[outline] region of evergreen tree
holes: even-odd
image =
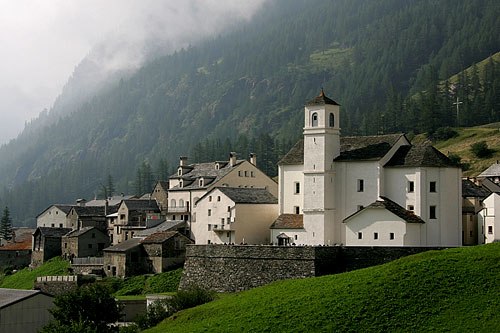
[[[0,238],[6,240],[11,240],[12,238],[12,231],[13,233],[12,226],[12,221],[10,215],[9,208],[6,206],[3,212],[3,214],[0,223]]]

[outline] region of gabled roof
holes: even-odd
[[[97,230],[99,233],[104,234],[102,231],[95,227],[87,226],[89,227],[84,227],[80,229],[76,230],[74,230],[65,235],[65,237],[78,237],[92,230]]]
[[[477,185],[470,180],[468,179],[462,179],[462,197],[470,197],[485,198],[491,193],[487,188],[480,186]]]
[[[62,228],[42,227],[38,227],[35,231],[34,233],[40,232],[41,235],[45,237],[61,237],[66,234],[73,230],[70,228]]]
[[[138,211],[149,211],[154,210],[152,211],[160,212],[160,210],[157,203],[155,199],[134,199],[132,200],[124,200],[123,202],[127,207],[129,210]]]
[[[489,177],[500,177],[500,163],[497,162],[493,164],[485,170],[480,174],[479,173],[478,178]]]
[[[130,239],[122,242],[118,244],[104,249],[103,251],[108,252],[125,252],[140,245],[141,238],[132,238]]]
[[[105,215],[105,207],[103,206],[74,206],[73,208],[77,215],[81,217],[85,217],[83,216],[89,217],[100,216],[104,217]],[[109,206],[108,208],[108,214],[109,212]]]
[[[0,247],[0,251],[10,251],[31,250],[32,248],[32,235],[33,229],[24,228],[22,229],[27,229],[27,232],[23,233],[19,233],[15,231],[15,241],[11,241]],[[28,230],[32,230],[29,233]]]
[[[369,209],[385,209],[389,211],[395,215],[399,217],[404,221],[408,223],[425,223],[420,217],[416,215],[411,211],[407,210],[395,202],[385,197],[380,196],[380,199],[359,211],[356,212],[345,218],[343,221],[345,223],[353,217]]]
[[[177,235],[181,234],[176,231],[161,231],[152,234],[148,236],[140,241],[142,244],[161,243]]]
[[[338,161],[359,160],[378,160],[387,154],[392,147],[405,134],[388,134],[390,135],[368,136],[362,136],[340,137],[340,155],[334,160]],[[300,139],[278,163],[280,165],[300,165],[304,163],[304,140]]]
[[[116,195],[118,196],[113,196],[107,199],[108,205],[108,206],[112,206],[119,205],[122,200],[127,200],[132,199],[137,197],[134,195]],[[106,204],[106,199],[96,199],[86,202],[85,206],[105,206]]]
[[[334,105],[339,105],[338,103],[331,99],[327,97],[324,93],[323,89],[322,88],[320,94],[311,100],[306,103],[306,106],[319,105],[323,105],[327,104]]]
[[[14,289],[0,288],[0,309],[23,300],[34,296],[40,294],[50,297],[53,297],[44,293],[39,290],[26,290]]]
[[[174,220],[172,221],[166,221],[154,227],[145,229],[140,231],[136,232],[134,237],[146,237],[154,233],[159,232],[168,231],[172,231],[176,230],[180,228],[186,227],[186,221],[182,220]]]
[[[487,178],[486,178],[481,181],[481,186],[485,188],[489,191],[491,192],[500,193],[500,186],[489,179]]]
[[[303,215],[301,214],[281,214],[273,223],[270,227],[270,229],[303,229]]]
[[[277,204],[279,200],[270,193],[270,192],[263,188],[251,188],[229,187],[216,187],[201,197],[198,202],[210,194],[217,189],[220,191],[234,202],[238,204]]]
[[[188,167],[189,171],[181,176],[175,174],[170,177],[170,179],[182,179],[189,183],[185,184],[182,188],[178,186],[169,189],[169,191],[192,189],[201,189],[206,188],[212,183],[218,181],[226,175],[236,167],[246,161],[244,160],[237,160],[235,164],[231,167],[230,163],[226,163],[223,167],[221,164],[219,169],[215,169],[215,163],[213,162],[192,164],[188,166],[182,167],[184,168]],[[209,183],[205,182],[203,186],[199,186],[199,183],[195,180],[200,178],[213,179],[213,181]]]
[[[435,148],[429,144],[416,144],[418,145],[406,146],[401,146],[396,152],[390,160],[386,163],[384,167],[459,167],[450,160],[450,159]]]
[[[37,216],[37,218],[43,214],[50,209],[50,208],[55,207],[61,210],[64,214],[68,214],[68,213],[74,205],[64,204],[53,204],[48,207],[40,213]]]

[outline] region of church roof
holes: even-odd
[[[340,151],[340,155],[334,160],[338,161],[359,160],[377,160],[385,156],[392,147],[404,134],[387,134],[389,135],[367,136],[361,136],[341,137],[340,142],[341,146]],[[299,165],[304,163],[304,140],[300,139],[278,163],[280,165]]]
[[[301,214],[281,214],[273,223],[270,227],[270,229],[303,229],[303,215]]]
[[[395,202],[391,200],[386,197],[381,196],[379,200],[378,200],[366,207],[361,210],[354,213],[344,219],[344,222],[348,222],[348,220],[362,212],[368,209],[385,209],[404,220],[405,222],[410,223],[425,223],[420,217],[416,215],[411,211],[407,210]]]
[[[306,105],[310,106],[311,105],[323,105],[327,104],[334,105],[339,105],[338,103],[331,99],[327,97],[324,93],[323,89],[322,88],[320,94],[311,100],[306,103]]]
[[[458,167],[446,156],[429,144],[416,144],[418,145],[406,146],[401,146],[392,157],[385,165],[385,167]]]

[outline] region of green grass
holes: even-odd
[[[316,278],[282,281],[266,286],[228,296],[198,307],[179,312],[146,332],[347,332],[445,332],[489,332],[500,327],[500,244],[492,244],[474,247],[428,252],[408,257],[383,265],[346,273]]]
[[[178,287],[182,273],[182,269],[178,269],[166,272],[150,276],[146,275],[131,277],[126,279],[108,278],[103,282],[113,286],[112,289],[115,290],[114,295],[117,296],[142,295],[157,293],[162,293],[175,292]]]
[[[61,257],[57,257],[51,259],[45,263],[41,266],[35,269],[25,268],[11,275],[3,276],[0,279],[0,288],[25,289],[32,289],[34,285],[36,278],[40,276],[63,275],[68,275],[67,271],[70,266],[69,262],[60,258]]]

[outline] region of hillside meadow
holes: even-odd
[[[176,314],[146,332],[356,332],[431,332],[435,331],[472,332],[492,332],[500,327],[500,284],[498,280],[500,273],[500,243],[480,246],[428,252],[400,259],[387,264],[341,274],[314,278],[282,281],[266,286],[225,296],[215,301]]]

